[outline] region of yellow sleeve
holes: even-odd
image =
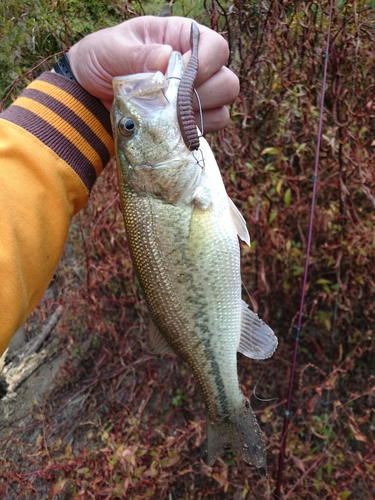
[[[108,111],[94,98],[75,82],[54,73],[45,73],[34,81],[12,105],[0,115],[0,355],[4,352],[12,336],[23,323],[38,303],[51,281],[64,247],[71,218],[87,203],[90,191],[96,179],[114,152]]]

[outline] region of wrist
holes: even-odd
[[[68,54],[69,53],[65,52],[60,60],[56,62],[53,69],[54,69],[55,73],[59,74],[67,78],[72,81],[74,81],[78,83],[77,80],[73,74],[71,68],[69,61]]]

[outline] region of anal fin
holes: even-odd
[[[250,358],[255,359],[265,359],[271,357],[277,348],[278,341],[272,329],[258,317],[258,315],[249,309],[247,304],[242,300],[241,335],[238,351]]]

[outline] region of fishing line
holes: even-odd
[[[242,285],[246,292],[250,301],[251,301],[252,307],[255,313],[257,314],[258,310],[258,304],[254,297],[251,295],[243,280],[241,280]]]
[[[316,198],[320,148],[322,135],[325,90],[327,77],[327,71],[329,55],[329,48],[332,18],[333,6],[334,0],[330,0],[330,4],[327,37],[326,41],[322,89],[321,96],[319,120],[317,141],[313,179],[313,187],[308,238],[303,282],[295,343],[291,372],[290,376],[287,402],[284,419],[284,423],[279,458],[279,463],[276,489],[274,493],[274,498],[280,498],[285,451],[289,423],[290,419],[291,405],[294,378],[296,367],[297,355],[302,322],[306,291],[313,230],[314,213]]]
[[[197,136],[199,137],[203,137],[204,132],[203,115],[201,103],[197,90],[194,88],[193,90],[196,97],[199,109],[200,120],[201,128],[201,134]],[[195,151],[192,151],[194,157],[197,163],[202,170],[205,168],[205,164],[203,154],[202,152],[199,148],[198,150],[203,158],[199,159],[194,155]],[[173,79],[175,79],[181,81],[181,78],[172,76],[171,76],[166,79],[168,80]],[[169,101],[165,94],[163,92],[163,94],[169,104]],[[200,164],[203,163],[203,165]]]
[[[338,291],[337,292],[334,309],[332,330],[331,343],[330,357],[328,373],[330,377],[332,371],[335,342],[337,334],[337,318],[340,299]],[[355,57],[352,92],[352,100],[354,96],[356,85],[356,80],[358,61],[359,34],[358,25],[360,21],[360,14],[363,12],[361,11],[354,16],[357,32],[357,39]],[[340,196],[341,204],[340,202],[341,220],[341,238],[340,245],[345,239],[345,214],[347,202],[347,197]],[[339,175],[341,182],[345,183],[342,177],[343,172],[342,155],[342,145],[340,144],[338,153],[339,157]],[[337,283],[341,284],[341,274],[342,266],[341,268],[342,259],[340,258],[337,268]],[[326,406],[328,407],[332,403],[331,398],[332,391],[328,391],[327,395]],[[328,451],[328,439],[325,442],[325,451]],[[348,0],[345,5],[345,15],[347,15]],[[329,429],[331,432],[334,424],[332,420]],[[341,137],[341,128],[338,129],[339,137]],[[355,5],[355,14],[356,12],[356,3]],[[323,432],[325,433],[326,425]],[[341,121],[340,116],[338,121]]]
[[[195,150],[191,152],[197,164],[201,169],[202,170],[204,170],[205,166],[205,160],[201,149],[200,147],[197,151],[200,153],[201,157],[199,160],[195,155]],[[200,135],[199,137],[201,137]]]
[[[172,76],[165,78],[168,80],[173,79],[181,81],[181,78],[179,77]]]
[[[260,382],[262,377],[263,377],[264,372],[263,365],[262,368],[262,373],[259,378],[254,387],[253,391],[253,395],[258,401],[265,402],[274,402],[275,405],[278,401],[278,398],[273,398],[265,399],[261,398],[256,395],[256,391],[257,387]]]
[[[198,137],[203,137],[204,133],[203,115],[202,110],[201,102],[197,90],[194,88],[193,90],[197,100],[199,110],[201,129],[201,135]]]

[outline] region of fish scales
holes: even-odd
[[[171,207],[161,201],[150,198],[140,198],[123,185],[122,189],[128,191],[122,193],[123,211],[126,222],[127,237],[134,265],[143,288],[151,314],[160,331],[164,331],[168,342],[176,353],[189,364],[208,404],[207,409],[210,418],[215,419],[218,411],[223,415],[229,415],[227,397],[231,400],[229,405],[240,404],[242,396],[238,389],[236,362],[239,329],[240,305],[240,298],[229,280],[216,281],[216,276],[229,272],[233,278],[239,280],[239,253],[232,250],[237,240],[215,230],[213,214],[186,207],[175,207],[171,213]],[[205,383],[214,374],[218,390],[226,388],[213,396],[211,383]],[[216,357],[206,355],[213,349],[213,341],[220,346]],[[205,347],[197,357],[197,348],[202,342]]]
[[[178,87],[183,70],[181,54],[174,52],[171,57],[166,74],[144,74],[114,78],[115,97],[111,115],[115,141],[118,178],[127,238],[134,266],[150,312],[150,347],[154,352],[175,353],[189,365],[200,388],[206,406],[208,446],[208,462],[212,465],[218,455],[232,448],[246,461],[259,467],[265,466],[266,457],[264,440],[259,426],[248,402],[240,389],[237,373],[237,350],[258,360],[271,356],[277,345],[275,334],[241,300],[240,254],[238,235],[249,244],[248,234],[244,220],[227,196],[221,176],[212,152],[205,139],[201,138],[199,150],[191,152],[184,143],[178,124],[176,104]]]

